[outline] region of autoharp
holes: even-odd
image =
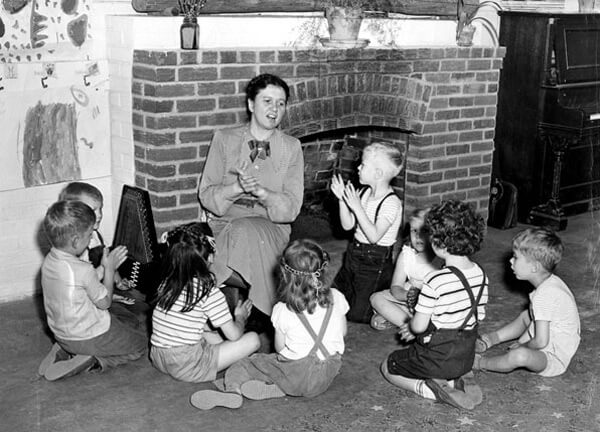
[[[160,249],[158,244],[150,200],[148,192],[140,188],[124,185],[120,202],[118,215],[113,242],[113,247],[120,245],[126,246],[128,250],[128,256],[126,260],[118,269],[120,276],[127,279],[131,287],[147,294],[152,293],[158,285],[160,274]]]

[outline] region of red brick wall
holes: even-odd
[[[248,80],[257,74],[267,72],[279,75],[291,85],[291,95],[288,114],[281,127],[288,133],[299,138],[345,128],[373,128],[375,136],[382,131],[407,134],[405,200],[407,209],[424,206],[452,197],[472,202],[483,214],[487,215],[499,73],[505,48],[447,48],[336,50],[290,50],[157,51],[135,50],[132,89],[136,174],[136,185],[149,190],[158,231],[178,223],[198,219],[200,206],[195,195],[213,130],[245,122],[244,88]],[[325,153],[325,163],[318,164],[318,171],[328,171],[328,161],[339,149],[339,142],[313,144],[305,149],[309,161],[311,152]]]

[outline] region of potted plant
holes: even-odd
[[[496,29],[494,25],[488,18],[477,15],[480,10],[485,7],[492,7],[498,11],[502,10],[502,6],[494,0],[486,0],[480,3],[471,13],[466,13],[464,5],[464,0],[458,0],[457,13],[458,22],[457,23],[456,39],[459,46],[471,46],[473,43],[473,38],[476,28],[474,24],[477,21],[481,22],[483,28],[487,31],[491,38],[494,45],[498,45],[499,41],[498,31]]]
[[[364,47],[370,42],[366,39],[359,40],[358,37],[362,21],[368,11],[382,8],[378,0],[324,0],[324,11],[327,22],[330,37],[322,39],[321,42],[324,46],[347,47]]]
[[[181,49],[198,49],[199,35],[199,26],[197,22],[197,18],[204,7],[207,0],[178,0],[179,14],[184,16],[183,22],[180,28],[180,37]]]

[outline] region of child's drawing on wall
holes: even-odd
[[[110,126],[108,94],[108,68],[106,62],[59,62],[53,66],[51,75],[48,64],[37,63],[0,65],[0,76],[4,72],[0,102],[0,145],[5,150],[0,160],[0,190],[11,190],[67,181],[95,178],[110,175]],[[5,72],[10,66],[10,74]]]
[[[92,48],[92,41],[90,18],[91,6],[91,0],[3,0],[0,9],[0,61],[5,63],[22,62],[33,62],[42,60],[75,58],[82,59],[89,58]]]
[[[28,109],[25,120],[23,158],[22,169],[24,185],[27,187],[69,180],[81,179],[81,170],[79,164],[76,131],[77,124],[75,104],[55,104],[43,105],[39,102],[35,107]]]

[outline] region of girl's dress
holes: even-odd
[[[276,331],[281,331],[285,334],[286,345],[280,353],[268,354],[255,354],[237,362],[226,371],[224,381],[226,390],[239,389],[243,383],[252,380],[259,380],[269,384],[275,384],[287,395],[296,396],[313,397],[325,392],[339,373],[341,366],[341,359],[344,349],[344,335],[342,330],[346,312],[350,309],[345,299],[339,291],[332,289],[334,301],[327,309],[317,306],[312,315],[306,312],[296,313],[289,310],[285,304],[279,303],[274,307],[272,320]],[[314,328],[320,330],[317,335]]]
[[[189,312],[181,312],[184,302],[184,295],[183,291],[168,312],[157,305],[152,316],[152,327],[150,359],[155,368],[176,379],[187,382],[202,382],[214,380],[217,373],[218,350],[215,346],[207,343],[203,335],[206,322],[209,318],[214,327],[219,327],[232,319],[224,295],[217,287],[213,287],[209,293]],[[199,281],[194,280],[195,289]]]

